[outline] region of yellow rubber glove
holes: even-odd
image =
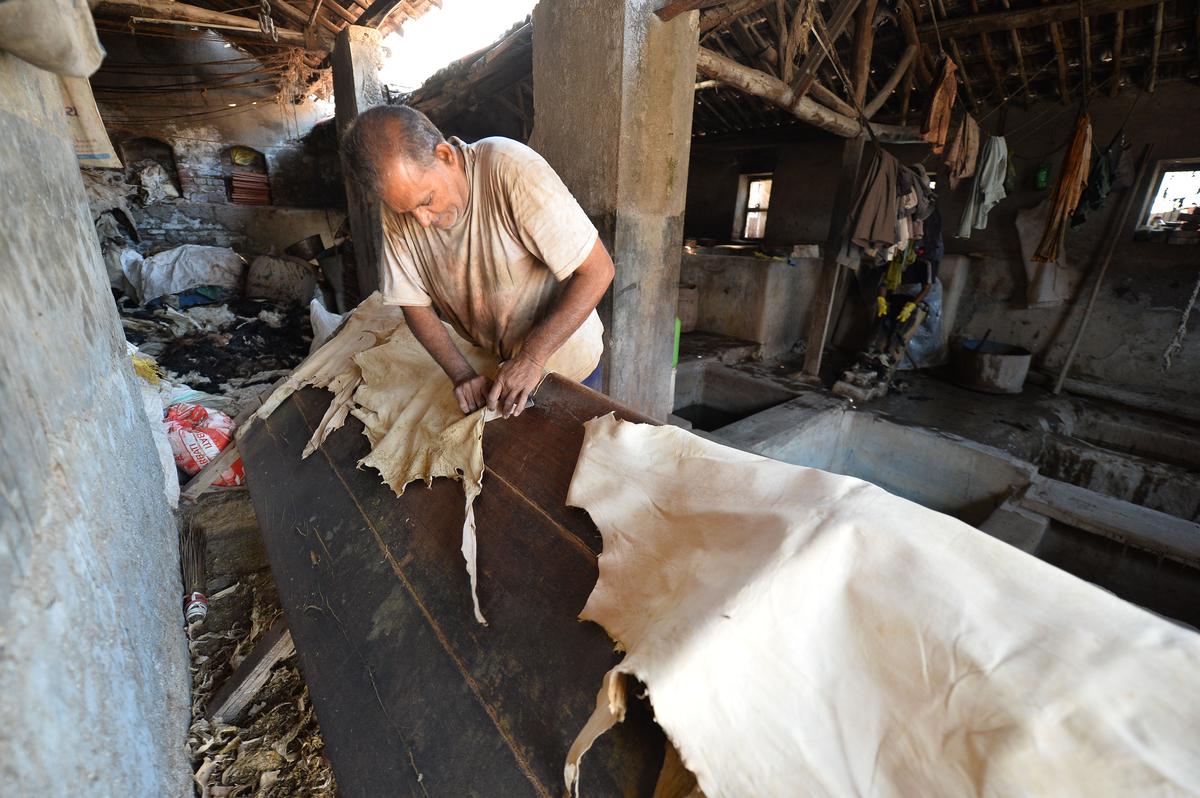
[[[889,308],[886,298],[882,296],[878,296],[876,305],[877,311],[877,317],[885,317],[888,313]]]
[[[907,302],[902,308],[896,319],[901,323],[904,323],[908,321],[916,307],[915,302]]]

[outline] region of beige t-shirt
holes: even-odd
[[[560,294],[562,284],[591,253],[598,232],[553,169],[539,154],[519,142],[498,137],[467,144],[454,137],[448,140],[464,157],[469,192],[466,210],[451,229],[422,228],[412,216],[382,209],[383,235],[381,290],[385,303],[406,306],[434,306],[461,336],[505,360],[514,356],[538,321],[544,318]],[[593,371],[602,353],[603,326],[594,310],[546,366],[580,381]]]

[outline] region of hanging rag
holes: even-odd
[[[1089,115],[1082,111],[1077,118],[1074,135],[1063,161],[1053,195],[1050,213],[1042,238],[1032,259],[1038,262],[1050,262],[1059,260],[1059,250],[1065,240],[1067,222],[1079,204],[1089,171],[1092,145],[1092,129]]]
[[[877,149],[865,176],[851,215],[850,241],[873,256],[878,250],[890,248],[897,243],[898,198],[897,193],[899,160],[881,149]]]
[[[1026,308],[1039,308],[1059,306],[1070,299],[1075,293],[1080,276],[1079,271],[1068,267],[1065,251],[1060,252],[1058,261],[1042,262],[1034,259],[1035,252],[1050,215],[1051,200],[1047,198],[1033,208],[1021,210],[1017,214],[1015,224],[1020,244],[1026,277]]]
[[[949,57],[945,57],[941,64],[935,83],[935,89],[922,125],[921,138],[930,143],[933,154],[941,154],[945,145],[957,92],[956,65]]]
[[[918,203],[915,210],[914,217],[917,221],[922,221],[928,218],[936,207],[936,194],[930,187],[930,178],[926,169],[923,164],[917,163],[907,168],[912,172],[918,199]]]
[[[983,147],[957,233],[958,238],[968,238],[974,229],[986,229],[988,213],[1006,195],[1004,184],[1007,170],[1008,150],[1004,137],[990,136]]]
[[[963,114],[954,134],[951,138],[945,161],[949,174],[949,184],[952,189],[956,189],[960,182],[974,175],[980,146],[980,134],[978,124],[970,114]]]

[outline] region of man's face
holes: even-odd
[[[409,214],[424,228],[449,229],[463,216],[467,202],[467,184],[464,169],[459,166],[457,154],[451,145],[443,143],[438,145],[433,162],[427,165],[414,164],[399,158],[393,160],[382,169],[380,198],[389,209],[398,214]]]

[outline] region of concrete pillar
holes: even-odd
[[[672,408],[671,367],[691,130],[699,15],[693,11],[664,24],[653,13],[659,0],[560,0],[540,3],[534,11],[534,71],[535,122],[530,144],[553,166],[596,225],[617,266],[613,288],[599,308],[606,329],[605,388],[613,398],[645,414],[664,420]]]
[[[339,31],[332,57],[336,121],[339,139],[359,113],[384,102],[383,86],[379,78],[382,61],[381,37],[376,29],[350,25]],[[382,241],[382,233],[379,204],[374,197],[365,196],[358,186],[346,179],[348,214],[355,253],[358,296],[346,298],[352,307],[378,288],[378,266]]]

